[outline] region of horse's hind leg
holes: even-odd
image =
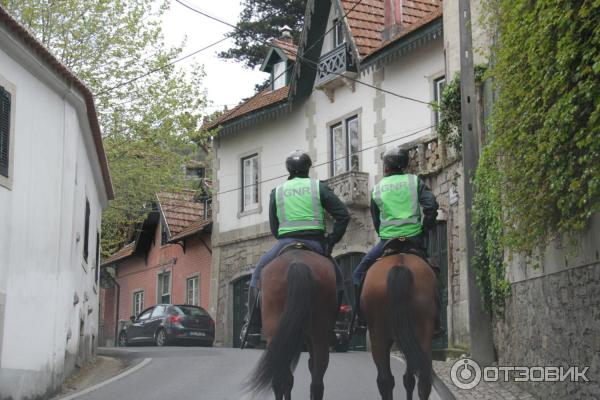
[[[289,369],[285,375],[285,376],[273,382],[272,386],[275,397],[275,400],[291,400],[291,392],[294,382],[294,378],[292,373]]]
[[[420,344],[425,356],[423,370],[419,372],[418,392],[420,400],[428,400],[430,395],[432,384],[432,341],[434,322],[432,319],[427,319],[419,322],[416,327],[416,333]]]
[[[372,347],[372,356],[378,372],[377,379],[377,384],[382,400],[393,400],[393,389],[395,385],[395,380],[392,374],[390,364],[390,351],[392,342],[383,336],[377,335],[373,329],[370,335]]]
[[[414,372],[411,371],[407,369],[404,375],[403,376],[403,382],[406,392],[406,399],[408,400],[412,400],[412,397],[415,385],[415,379]]]
[[[323,338],[318,339],[313,339],[313,343],[310,347],[311,351],[309,363],[309,368],[311,373],[310,400],[322,400],[324,395],[324,387],[323,378],[329,362],[329,351],[328,342]]]

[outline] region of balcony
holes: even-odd
[[[356,75],[356,65],[348,45],[344,43],[328,53],[324,54],[320,59],[318,65],[315,86],[318,89],[333,89],[344,84],[344,77],[354,78]]]
[[[351,171],[340,174],[328,179],[325,181],[328,185],[340,199],[343,202],[348,206],[369,208],[370,196],[368,182],[369,174],[365,172]]]

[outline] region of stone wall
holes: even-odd
[[[600,232],[600,218],[597,214],[592,220],[589,229],[579,236],[575,247],[554,243],[539,258],[539,265],[534,268],[531,260],[516,256],[509,260],[508,276],[512,283],[511,294],[507,300],[504,315],[494,320],[495,342],[500,365],[513,366],[546,366],[567,367],[571,366],[590,367],[587,373],[590,383],[565,382],[561,383],[529,382],[521,384],[523,388],[541,398],[562,399],[597,399],[600,394],[600,291],[600,245],[597,239]]]

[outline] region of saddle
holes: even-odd
[[[285,253],[292,250],[304,250],[314,252],[321,255],[323,255],[315,251],[311,248],[305,244],[301,242],[295,242],[287,245],[282,248],[276,256],[280,256]]]
[[[428,258],[424,252],[420,249],[414,246],[414,244],[404,238],[396,238],[388,241],[384,246],[384,250],[381,258],[392,255],[400,254],[400,253],[416,255],[425,260],[436,273],[439,272],[439,268],[436,256],[434,257]]]

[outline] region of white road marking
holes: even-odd
[[[73,394],[63,397],[56,398],[53,400],[70,400],[75,399],[80,396],[90,393],[98,389],[116,381],[129,375],[139,370],[149,364],[152,360],[152,358],[145,358],[143,361],[113,377],[97,384],[88,388]]]

